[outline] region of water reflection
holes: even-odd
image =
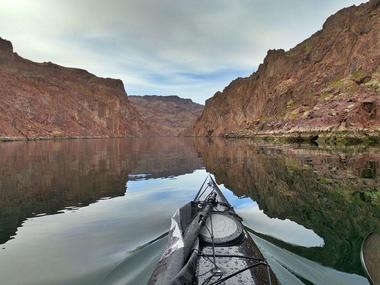
[[[197,157],[191,143],[187,140],[176,140],[159,138],[152,140],[82,140],[2,143],[0,147],[0,244],[5,242],[14,235],[17,229],[27,217],[39,215],[43,213],[52,214],[68,207],[81,207],[86,206],[104,197],[124,196],[127,181],[141,178],[140,173],[148,173],[150,178],[175,176],[190,172],[201,167],[201,159]]]
[[[251,202],[253,203],[246,204],[242,207],[237,208],[237,211],[244,220],[246,224],[254,228],[255,232],[274,237],[289,244],[307,247],[324,247],[324,240],[313,231],[295,222],[288,219],[270,218],[261,210],[256,202]]]
[[[358,257],[361,239],[380,223],[379,179],[377,169],[380,159],[380,150],[375,148],[322,149],[310,146],[259,144],[248,140],[156,139],[147,140],[127,139],[103,140],[85,140],[6,143],[0,144],[0,245],[0,274],[2,284],[145,284],[165,243],[165,234],[169,226],[171,216],[176,209],[192,198],[208,172],[213,174],[229,200],[253,231],[252,235],[271,263],[283,284],[369,284],[363,276]]]
[[[352,273],[363,274],[360,264],[359,254],[362,239],[380,224],[380,178],[376,176],[376,168],[380,160],[380,150],[375,148],[362,150],[351,148],[330,150],[309,146],[259,144],[248,140],[227,140],[218,139],[197,141],[197,149],[201,154],[207,170],[214,173],[218,183],[222,183],[236,194],[242,196],[248,196],[254,200],[267,216],[284,220],[288,219],[311,230],[323,239],[325,243],[323,247],[306,248],[282,243],[281,246],[309,259],[339,270]],[[369,177],[363,178],[363,172],[373,174]],[[266,229],[266,234],[274,236],[276,231],[270,232]],[[291,227],[287,234],[292,235]],[[253,228],[258,224],[254,223]]]

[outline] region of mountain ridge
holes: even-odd
[[[140,96],[136,95],[129,95],[129,99],[145,121],[155,130],[158,136],[183,136],[187,129],[191,129],[196,120],[200,115],[203,109],[203,105],[194,102],[190,99],[182,98],[176,95],[160,96],[162,95],[144,95]]]
[[[372,0],[363,4],[346,8],[327,18],[322,29],[290,50],[270,50],[258,70],[248,77],[235,79],[222,92],[218,92],[206,102],[204,110],[194,127],[193,136],[226,136],[237,137],[274,136],[307,137],[312,138],[342,134],[370,136],[380,136],[380,118],[377,110],[379,102],[378,95],[380,91],[380,28],[380,0]]]
[[[38,63],[23,58],[13,51],[12,42],[0,38],[0,138],[4,140],[27,139],[73,138],[86,137],[131,137],[147,135],[152,132],[151,128],[143,121],[138,113],[129,101],[122,81],[118,79],[100,78],[82,69],[64,67],[50,62]]]

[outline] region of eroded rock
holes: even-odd
[[[236,79],[221,92],[218,92],[206,102],[205,108],[194,128],[194,135],[199,136],[222,136],[231,134],[248,136],[288,134],[299,129],[311,133],[323,130],[353,132],[360,130],[380,131],[380,118],[378,112],[374,111],[380,97],[380,0],[373,0],[359,6],[353,6],[343,9],[327,19],[322,29],[289,51],[277,50],[270,50],[258,70],[249,77]],[[246,121],[251,122],[259,121],[259,124],[251,124],[247,133]],[[371,104],[368,98],[372,98]]]
[[[78,137],[116,137],[139,136],[149,133],[153,130],[147,125],[129,101],[122,81],[108,78],[100,78],[84,70],[59,66],[50,62],[44,63],[37,63],[24,59],[13,52],[12,43],[0,38],[0,137],[19,139]]]

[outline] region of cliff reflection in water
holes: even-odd
[[[213,139],[213,140],[196,140],[196,148],[200,152],[207,170],[215,175],[218,184],[222,184],[239,196],[248,196],[256,202],[266,215],[272,218],[288,219],[314,231],[317,235],[323,238],[325,243],[323,247],[313,247],[309,248],[289,244],[270,236],[270,232],[265,238],[269,241],[308,259],[345,272],[363,274],[360,263],[359,254],[362,240],[368,233],[380,225],[380,179],[377,171],[380,160],[380,150],[375,148],[365,149],[348,148],[339,150],[322,149],[311,146],[283,145],[260,144],[249,140],[231,140]]]
[[[380,149],[374,148],[323,149],[309,146],[262,144],[248,140],[154,138],[150,139],[114,139],[0,143],[0,274],[7,285],[18,284],[95,284],[145,284],[165,244],[164,234],[170,225],[170,218],[175,210],[192,198],[208,173],[212,173],[237,211],[255,232],[253,236],[283,284],[368,284],[361,270],[359,255],[361,241],[369,232],[380,225],[380,179],[378,171],[380,160]],[[252,199],[237,199],[245,195]]]
[[[188,140],[159,138],[152,140],[115,139],[105,140],[78,140],[2,143],[0,147],[1,166],[0,171],[0,244],[4,243],[13,236],[26,218],[38,215],[58,213],[67,207],[71,209],[88,205],[102,198],[121,196],[125,194],[127,181],[141,176],[133,174],[147,174],[150,178],[175,176],[191,172],[201,167],[201,160],[194,151],[192,142]]]

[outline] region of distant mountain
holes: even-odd
[[[27,139],[65,137],[117,137],[140,136],[151,132],[150,128],[143,121],[128,99],[122,81],[108,78],[100,78],[84,70],[64,67],[51,63],[37,63],[24,59],[13,52],[13,46],[10,42],[0,38],[0,139]]]
[[[372,0],[364,4],[343,9],[327,19],[322,29],[303,42],[288,51],[271,49],[257,71],[247,78],[239,78],[233,81],[222,92],[218,92],[207,101],[202,115],[195,125],[194,134],[198,136],[284,136],[317,138],[334,136],[373,137],[380,137],[380,114],[379,110],[380,92],[380,0]]]
[[[194,124],[196,120],[201,114],[203,109],[203,105],[198,104],[189,99],[184,99],[177,96],[166,96],[146,95],[144,96],[128,96],[128,98],[141,115],[145,122],[149,124],[159,136],[175,136],[182,135],[186,129],[191,128]]]

